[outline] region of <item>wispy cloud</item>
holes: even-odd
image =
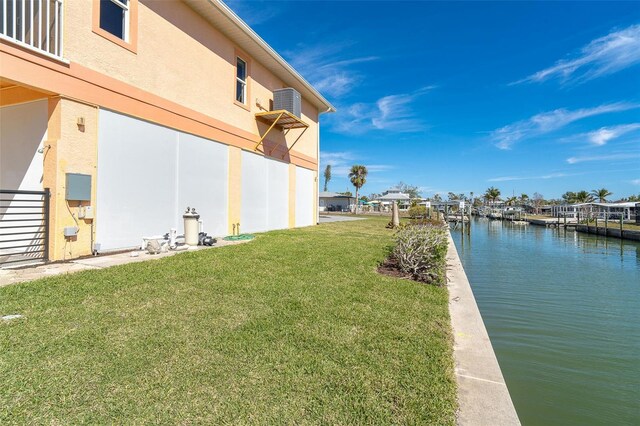
[[[425,94],[436,88],[436,86],[426,86],[412,93],[388,95],[383,97],[372,103],[357,103],[345,108],[339,108],[340,112],[329,119],[334,130],[342,133],[361,134],[373,130],[382,130],[403,133],[409,133],[423,131],[427,126],[423,119],[419,116],[414,107],[414,103]]]
[[[560,173],[552,173],[544,175],[532,176],[508,176],[491,178],[486,181],[491,182],[504,182],[508,181],[531,180],[542,180],[558,178],[573,176],[577,174],[573,174],[558,172]]]
[[[623,111],[640,107],[640,104],[636,104],[621,102],[616,103],[606,104],[591,108],[586,108],[574,110],[568,110],[564,108],[538,114],[533,116],[528,119],[516,122],[495,130],[489,135],[497,148],[504,150],[510,149],[516,143],[522,140],[552,132],[558,130],[571,123],[589,117],[609,113]]]
[[[634,124],[629,124],[606,127],[603,127],[597,130],[588,133],[586,136],[588,140],[592,145],[599,146],[605,145],[609,142],[622,136],[628,133],[634,132],[636,130],[640,129],[640,123],[632,123]]]
[[[299,45],[295,51],[285,51],[284,55],[295,69],[299,72],[322,93],[331,97],[340,97],[348,93],[359,84],[363,77],[354,69],[354,65],[379,60],[377,56],[345,57],[346,53],[353,43],[347,42],[339,42],[337,43],[326,43],[317,46]]]
[[[263,0],[250,2],[235,0],[225,0],[225,3],[250,26],[258,26],[267,22],[275,18],[283,12],[283,10],[286,6],[286,2],[272,2]]]
[[[593,156],[584,156],[570,157],[566,159],[567,163],[571,164],[575,164],[585,162],[603,161],[626,160],[640,158],[640,152],[632,152],[630,153],[617,153],[601,155]]]
[[[537,72],[512,84],[531,82],[543,82],[547,80],[556,78],[564,82],[582,82],[617,72],[634,65],[640,63],[640,23],[624,29],[611,32],[607,35],[594,40],[580,49],[579,53],[568,59],[559,60],[552,66]]]
[[[634,179],[630,181],[629,182],[633,185],[635,185],[640,186],[640,178],[638,179]]]
[[[368,164],[352,152],[323,152],[320,153],[320,162],[322,170],[327,165],[332,165],[332,175],[336,177],[341,177],[346,178],[348,175],[352,165],[357,164],[362,164],[366,166],[369,173],[374,173],[386,171],[394,168],[390,165],[380,164]]]

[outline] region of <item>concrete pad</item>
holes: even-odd
[[[454,242],[449,232],[449,245],[447,255],[447,271],[449,294],[449,306],[454,337],[454,355],[458,388],[458,398],[459,406],[458,425],[489,425],[493,426],[512,425],[521,425],[501,371],[469,282],[458,255]]]
[[[226,241],[220,238],[216,244],[212,247],[204,246],[198,246],[193,249],[178,251],[170,251],[163,253],[152,255],[140,250],[133,250],[121,253],[101,255],[93,257],[80,259],[64,262],[47,264],[17,269],[0,269],[0,287],[4,286],[62,274],[67,274],[85,270],[107,268],[113,266],[159,259],[190,251],[205,250],[231,245],[235,245],[245,243],[252,240]],[[138,257],[131,257],[132,252],[138,253]]]

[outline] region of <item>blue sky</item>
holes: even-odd
[[[323,116],[321,135],[321,167],[331,163],[334,170],[329,189],[335,191],[353,190],[346,175],[351,164],[365,164],[370,172],[363,194],[378,193],[400,181],[421,187],[424,196],[447,192],[482,193],[490,186],[497,186],[504,195],[539,192],[547,198],[556,198],[566,191],[589,190],[605,187],[614,192],[614,198],[640,193],[640,2],[474,2],[294,1],[228,1],[229,6],[336,106],[339,112]]]

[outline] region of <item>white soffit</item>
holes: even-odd
[[[182,0],[191,8],[206,19],[214,26],[253,58],[282,80],[285,84],[298,90],[304,98],[319,108],[320,112],[335,112],[335,108],[309,83],[253,30],[225,4],[219,0]]]

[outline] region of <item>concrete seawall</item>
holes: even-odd
[[[576,225],[576,231],[580,232],[624,239],[638,241],[640,241],[640,232],[636,231],[616,228],[612,227],[607,228],[591,226],[583,225]]]
[[[521,425],[500,368],[470,285],[458,255],[453,239],[449,233],[449,245],[447,255],[447,273],[449,293],[449,306],[454,337],[454,354],[459,405],[458,424],[463,426],[470,425]]]

